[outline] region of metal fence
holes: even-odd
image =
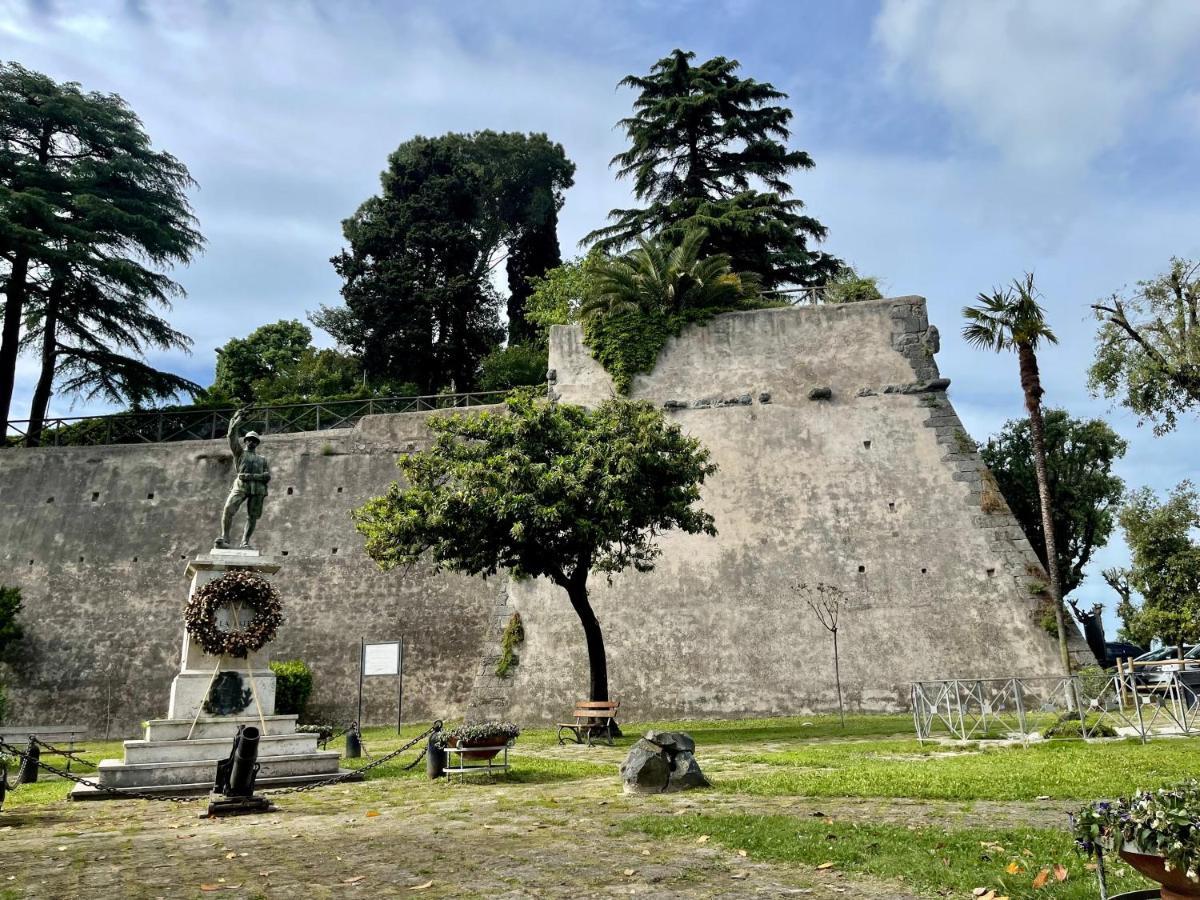
[[[154,443],[225,438],[234,409],[182,408],[123,413],[102,416],[54,417],[46,420],[39,443],[44,446],[76,446]],[[388,413],[399,413],[483,406],[502,402],[509,392],[497,391],[362,399],[256,407],[242,422],[263,435],[351,428],[364,416]],[[8,446],[23,446],[30,424],[27,419],[9,422]]]
[[[1106,736],[1136,737],[1144,742],[1155,736],[1200,734],[1200,694],[1176,672],[1167,673],[1151,684],[1126,673],[1107,674],[991,679],[954,679],[913,683],[911,687],[912,710],[918,741],[936,740],[942,737],[963,741],[986,739],[1036,740],[1046,738],[1046,730],[1057,727],[1066,736],[1090,738]]]

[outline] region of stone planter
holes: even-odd
[[[1165,867],[1165,858],[1159,855],[1142,853],[1136,844],[1125,844],[1118,853],[1124,861],[1141,874],[1162,885],[1160,895],[1164,900],[1186,900],[1186,898],[1200,898],[1200,882],[1191,881],[1182,870],[1167,871]]]

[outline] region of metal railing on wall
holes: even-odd
[[[916,682],[911,685],[912,712],[918,741],[946,738],[961,741],[992,739],[1030,741],[1054,736],[1049,730],[1066,737],[1092,738],[1109,736],[1136,737],[1144,742],[1155,736],[1200,734],[1200,694],[1189,680],[1178,672],[1166,673],[1151,683],[1125,672],[1063,676],[962,679]]]
[[[186,408],[133,412],[96,416],[46,418],[40,438],[40,446],[83,446],[155,443],[226,438],[234,408],[221,409]],[[485,406],[503,402],[508,390],[400,397],[387,397],[254,407],[243,421],[244,426],[264,435],[352,428],[363,416]],[[30,423],[27,419],[9,422],[8,447],[24,446]]]

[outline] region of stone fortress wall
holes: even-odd
[[[592,578],[593,599],[607,639],[612,690],[627,718],[786,714],[830,707],[834,697],[829,637],[791,588],[799,581],[837,583],[854,599],[841,621],[842,679],[851,708],[901,709],[912,678],[1056,673],[1056,643],[1036,622],[1030,583],[1046,579],[955,416],[932,358],[938,344],[921,298],[905,297],[857,304],[733,313],[687,329],[664,350],[653,374],[636,378],[632,397],[650,400],[709,447],[721,470],[704,489],[704,506],[715,516],[719,537],[667,535],[656,572]],[[405,718],[501,715],[523,722],[557,721],[587,689],[583,634],[564,596],[548,583],[474,579],[419,570],[380,574],[362,550],[348,512],[397,477],[394,458],[429,444],[428,412],[368,417],[352,430],[267,437],[262,449],[272,465],[271,492],[257,538],[266,551],[286,557],[277,581],[290,614],[271,650],[273,659],[303,657],[316,673],[315,714],[340,722],[354,717],[358,639],[406,639]],[[231,456],[224,441],[132,446],[19,450],[0,453],[0,582],[23,588],[28,637],[9,675],[12,722],[78,722],[115,737],[131,734],[141,720],[162,715],[164,688],[178,668],[186,560],[210,548],[231,476]],[[585,350],[578,328],[562,327],[551,336],[552,389],[564,402],[595,403],[612,394],[611,381]],[[500,632],[514,610],[523,617],[526,635],[509,678],[493,676]],[[393,684],[368,683],[368,722],[394,720]]]

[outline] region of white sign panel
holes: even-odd
[[[369,643],[364,645],[363,654],[363,676],[369,676],[398,675],[400,670],[400,642],[388,642],[386,643]]]

